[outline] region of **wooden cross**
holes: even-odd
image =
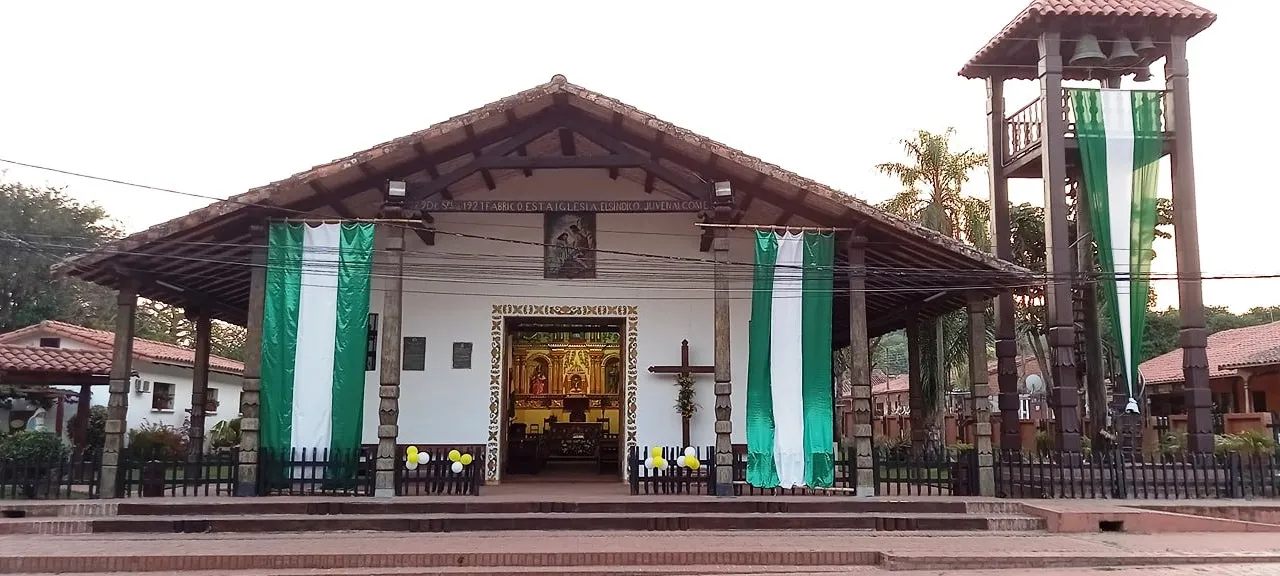
[[[649,366],[648,371],[655,374],[672,374],[678,377],[686,377],[695,374],[712,374],[716,371],[714,366],[698,366],[690,365],[689,350],[689,343],[687,339],[682,341],[681,348],[681,365]],[[690,420],[682,416],[682,446],[690,446]]]

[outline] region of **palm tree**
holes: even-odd
[[[875,165],[878,171],[897,178],[902,183],[903,190],[879,206],[885,211],[973,245],[981,250],[990,250],[991,242],[988,230],[989,208],[984,200],[962,195],[962,187],[968,180],[971,172],[987,164],[988,156],[973,149],[953,151],[949,143],[955,129],[950,128],[939,134],[920,130],[913,139],[901,141],[908,162],[889,162]],[[944,370],[952,374],[967,369],[967,317],[961,312],[925,322],[921,327],[922,334],[937,334],[938,322],[942,323],[942,343]],[[918,417],[925,427],[932,444],[940,441],[943,425],[946,382],[939,382],[927,370],[922,379],[924,410]],[[924,341],[929,342],[933,339],[925,336]]]

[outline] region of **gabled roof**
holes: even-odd
[[[923,304],[925,311],[940,312],[965,305],[964,283],[972,281],[974,291],[994,293],[991,286],[1025,281],[1031,273],[954,239],[893,216],[857,198],[660,119],[620,101],[576,85],[557,75],[552,80],[421,130],[213,204],[112,243],[92,253],[68,259],[54,269],[117,288],[125,277],[144,277],[141,296],[177,305],[202,304],[212,306],[215,317],[241,324],[248,301],[249,226],[268,216],[293,216],[301,212],[349,218],[353,210],[342,201],[355,196],[381,201],[379,196],[368,196],[391,179],[428,183],[468,163],[474,156],[508,141],[538,119],[562,112],[616,133],[628,147],[652,159],[663,174],[652,188],[655,193],[671,193],[677,188],[662,183],[673,178],[695,183],[729,179],[742,195],[744,212],[769,222],[742,221],[746,223],[860,227],[872,243],[893,248],[868,249],[869,266],[926,271],[935,284],[950,269],[946,282],[954,290]],[[906,308],[904,298],[922,301],[938,289],[918,288],[892,293],[881,291],[867,299],[873,314],[878,305],[888,327],[890,313]],[[482,171],[447,187],[453,196],[521,174],[519,170]],[[653,170],[622,168],[620,176],[650,185],[655,179]],[[528,156],[538,156],[553,144],[540,140],[529,145]],[[884,285],[905,286],[925,280],[896,278]],[[216,279],[197,287],[186,277],[195,273],[197,278]],[[573,136],[580,149],[592,145]]]
[[[114,332],[94,329],[58,321],[47,320],[34,325],[0,335],[0,345],[10,344],[36,333],[47,333],[75,340],[84,344],[99,347],[99,351],[93,351],[107,354],[107,372],[110,367],[110,351],[114,344]],[[134,358],[157,363],[181,365],[187,367],[194,366],[194,350],[175,345],[142,338],[135,338],[133,345]],[[232,374],[239,374],[243,372],[243,364],[238,361],[210,354],[210,370]],[[31,350],[61,350],[53,348],[38,348],[32,347]],[[66,358],[77,358],[77,362],[81,361],[74,354]],[[66,352],[83,352],[79,351],[66,350]],[[41,358],[39,355],[30,358]],[[53,355],[46,358],[53,359]]]
[[[993,72],[1003,74],[1010,78],[1025,79],[1034,78],[1034,67],[1017,69],[1009,65],[1028,64],[1017,55],[1036,50],[1036,37],[1050,22],[1076,18],[1082,24],[1096,24],[1100,27],[1124,29],[1157,27],[1172,29],[1176,24],[1180,32],[1192,36],[1208,28],[1216,19],[1216,14],[1187,0],[1034,0],[983,46],[960,70],[959,75],[970,78],[986,77]],[[1075,32],[1069,29],[1063,33]]]
[[[1235,368],[1253,364],[1253,358],[1273,350],[1280,349],[1280,321],[1261,325],[1221,331],[1208,335],[1206,350],[1209,362],[1210,378],[1235,376],[1237,372]],[[1184,381],[1182,366],[1182,349],[1178,348],[1165,354],[1155,357],[1141,364],[1139,369],[1147,384],[1158,384]]]
[[[112,361],[110,352],[99,350],[78,350],[58,348],[47,348],[0,344],[0,372],[51,373],[77,375],[105,375],[109,373]]]

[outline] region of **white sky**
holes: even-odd
[[[957,146],[986,149],[984,84],[955,76],[960,66],[1026,4],[1026,0],[855,2],[520,2],[223,2],[202,4],[175,2],[7,2],[0,3],[0,78],[0,157],[201,194],[227,197],[407,133],[563,74],[572,82],[612,96],[679,125],[873,202],[889,198],[899,186],[872,170],[876,162],[900,159],[899,140],[920,129],[958,128]],[[1248,173],[1276,162],[1263,157],[1280,125],[1257,81],[1273,68],[1269,50],[1280,3],[1255,0],[1203,0],[1221,19],[1190,43],[1196,170],[1204,274],[1280,274],[1271,234],[1280,204],[1273,183]],[[68,186],[77,198],[100,203],[132,232],[188,212],[207,201],[2,165],[7,180]],[[1206,280],[1204,301],[1241,310],[1280,302],[1280,280]],[[1008,86],[1008,108],[1017,109],[1036,95],[1037,85],[1023,82]],[[1172,243],[1158,242],[1154,272],[1174,272]],[[1038,180],[1014,187],[1014,200],[1042,203]],[[1178,304],[1174,284],[1158,283],[1161,306]],[[976,172],[969,192],[986,197],[986,173]],[[1168,172],[1163,173],[1160,193],[1168,197]]]

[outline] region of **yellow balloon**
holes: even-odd
[[[407,462],[411,464],[415,464],[415,465],[419,463],[419,454],[415,452],[409,452],[407,455]]]
[[[662,457],[662,447],[652,447],[650,453],[651,457],[658,459]]]
[[[666,463],[665,459],[664,459],[659,456],[654,458],[654,468],[662,469],[666,467]]]
[[[449,460],[453,462],[457,462],[460,460],[461,456],[460,452],[457,449],[449,451],[448,456]]]
[[[473,460],[472,455],[468,454],[463,454],[460,458],[459,462],[465,466],[471,464]]]
[[[419,452],[418,448],[415,446],[409,446],[407,449],[407,457],[413,459],[411,458],[416,458]]]
[[[686,465],[689,469],[693,470],[697,470],[700,466],[700,462],[695,458],[686,458]]]

